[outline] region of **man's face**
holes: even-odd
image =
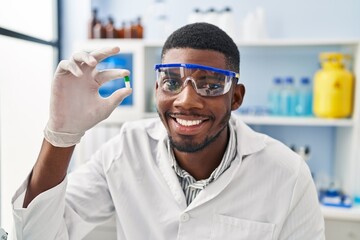
[[[227,126],[231,111],[237,109],[241,104],[244,91],[243,86],[232,87],[229,92],[224,95],[213,97],[206,97],[198,95],[190,82],[185,87],[179,94],[170,94],[163,91],[156,83],[156,104],[159,115],[168,133],[172,146],[176,149],[182,152],[196,152],[202,150],[219,137],[223,138],[227,136]],[[167,51],[163,58],[163,63],[188,63],[204,65],[222,69],[226,69],[225,56],[221,53],[214,51],[183,48],[179,49],[171,49]]]

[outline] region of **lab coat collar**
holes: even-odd
[[[237,148],[239,154],[240,152],[242,156],[244,156],[249,155],[257,152],[261,150],[265,147],[265,141],[266,135],[256,132],[253,130],[246,124],[241,120],[241,116],[238,116],[234,114],[233,113],[230,119],[230,124],[232,124],[236,130],[237,138]]]
[[[235,159],[232,163],[230,167],[215,181],[210,184],[202,191],[199,194],[191,203],[186,210],[190,210],[214,198],[231,182],[234,177],[234,175],[238,173],[242,163],[243,159],[247,156],[255,153],[261,150],[265,147],[265,135],[261,134],[255,132],[243,122],[241,120],[238,116],[232,115],[229,123],[236,129],[237,145],[237,154]]]

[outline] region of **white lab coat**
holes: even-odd
[[[103,223],[115,213],[118,239],[141,240],[145,239],[164,240],[176,239],[267,240],[324,240],[324,223],[311,175],[306,163],[284,145],[268,136],[254,132],[237,117],[232,116],[231,121],[237,132],[237,147],[238,155],[229,168],[215,181],[208,186],[187,207],[184,195],[174,171],[171,166],[164,142],[166,138],[166,131],[159,119],[143,120],[123,125],[121,132],[98,151],[89,162],[67,177],[61,184],[37,196],[26,209],[21,208],[27,184],[27,180],[14,195],[13,202],[17,239],[49,240],[54,239],[80,239],[97,225]]]

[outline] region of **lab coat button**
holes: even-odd
[[[183,213],[180,217],[180,221],[182,222],[186,222],[190,219],[190,215],[187,213]]]

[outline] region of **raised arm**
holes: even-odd
[[[41,193],[57,185],[64,179],[74,148],[86,131],[108,117],[112,112],[132,90],[125,88],[117,90],[109,98],[103,98],[99,95],[98,90],[101,85],[108,81],[129,75],[128,70],[118,69],[112,69],[101,71],[96,70],[97,63],[106,58],[119,52],[119,48],[115,47],[90,52],[92,53],[81,52],[74,54],[71,60],[64,60],[59,63],[52,83],[50,105],[50,114],[48,123],[44,131],[44,139],[39,156],[31,174],[23,204],[23,207],[27,207],[33,199]]]

